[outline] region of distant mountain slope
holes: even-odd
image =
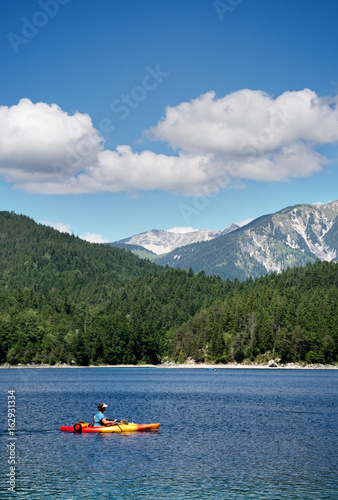
[[[70,300],[84,300],[91,302],[101,298],[107,300],[113,283],[135,278],[146,273],[156,272],[158,268],[154,264],[138,258],[130,253],[106,245],[89,243],[75,236],[60,232],[50,227],[38,224],[28,217],[7,212],[0,212],[0,290],[28,287],[46,293],[52,291],[55,296],[67,294]]]
[[[122,243],[108,243],[108,245],[121,249],[125,250],[130,251],[135,255],[142,259],[147,259],[155,262],[158,256],[153,252],[141,246],[137,245]]]
[[[223,278],[238,279],[243,280],[250,276],[255,277],[266,274],[272,271],[280,271],[289,267],[302,266],[317,259],[336,262],[338,258],[338,201],[323,205],[298,205],[286,208],[276,213],[260,217],[244,227],[211,241],[190,245],[177,249],[157,260],[157,263],[185,269],[192,268],[195,273],[203,270],[209,275],[218,274]]]
[[[133,251],[138,250],[134,247],[142,247],[151,252],[157,255],[165,254],[177,248],[194,243],[202,241],[209,241],[231,232],[239,228],[238,224],[232,224],[221,231],[205,229],[181,233],[177,232],[153,229],[153,230],[135,235],[129,238],[120,240],[110,244],[114,246],[129,248],[125,245],[135,246],[129,249]]]

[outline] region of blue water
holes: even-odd
[[[6,414],[1,423],[2,456],[0,498],[55,499],[209,499],[291,499],[314,500],[338,498],[338,467],[337,448],[338,401],[337,394],[338,370],[232,370],[120,368],[78,369],[24,369],[0,371],[1,407],[7,409],[7,390],[16,390],[15,493],[8,492],[8,436]],[[59,425],[71,425],[80,419],[90,421],[96,410],[96,404],[102,401],[109,405],[105,415],[140,423],[161,422],[159,432],[122,434],[73,434],[60,432]]]

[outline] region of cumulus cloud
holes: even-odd
[[[42,221],[42,224],[49,226],[61,232],[71,234],[71,226],[70,224],[66,224],[62,222]],[[105,240],[101,234],[97,233],[90,233],[88,232],[84,235],[79,235],[79,239],[80,238],[87,241],[91,243],[108,243],[108,240]]]
[[[149,190],[161,189],[173,192],[182,192],[186,194],[191,194],[199,187],[203,186],[209,179],[206,166],[208,162],[208,158],[185,155],[171,156],[145,151],[138,153],[134,153],[130,146],[118,146],[115,151],[106,150],[99,154],[97,163],[87,169],[85,173],[79,175],[74,189],[81,192],[104,191],[108,190],[113,192],[122,191]]]
[[[240,227],[243,227],[253,221],[255,219],[245,219],[245,220],[238,222],[234,223],[236,224]]]
[[[101,234],[95,233],[88,233],[88,232],[83,236],[79,236],[79,238],[80,238],[87,241],[91,243],[108,243],[108,240],[105,240]]]
[[[167,230],[167,232],[177,233],[178,234],[184,234],[198,231],[198,229],[195,229],[191,227],[174,227],[172,228]]]
[[[61,232],[71,234],[71,228],[70,224],[66,224],[62,222],[43,221],[42,220],[42,224],[49,226]]]
[[[189,102],[182,103],[175,107],[168,107],[165,116],[156,126],[145,132],[146,137],[167,142],[172,148],[198,155],[207,154],[212,156],[212,163],[216,171],[226,173],[232,178],[265,181],[279,181],[294,177],[307,177],[321,170],[328,160],[316,151],[315,146],[338,142],[338,122],[337,97],[329,98],[319,98],[316,93],[308,89],[296,92],[286,92],[275,99],[263,92],[245,89],[217,99],[214,92],[209,92]]]
[[[14,183],[14,187],[25,188],[32,182],[43,186],[49,182],[66,181],[72,178],[79,172],[91,165],[97,160],[97,155],[103,148],[102,140],[93,125],[89,115],[77,112],[71,116],[55,104],[50,105],[41,102],[33,104],[29,99],[22,99],[18,104],[11,107],[0,106],[0,128],[2,132],[0,136],[0,174],[6,181]]]
[[[153,140],[165,142],[176,151],[171,155],[158,154],[148,149],[137,154],[129,145],[122,145],[113,150],[105,149],[103,141],[88,115],[77,112],[71,115],[55,104],[33,103],[28,99],[22,99],[17,106],[0,107],[0,176],[15,187],[34,193],[53,194],[70,194],[149,190],[157,189],[187,195],[209,194],[230,185],[237,185],[248,179],[260,181],[283,181],[296,177],[308,177],[321,170],[329,160],[317,151],[319,146],[338,142],[338,120],[337,97],[319,97],[310,89],[294,92],[286,92],[275,98],[263,92],[244,89],[219,98],[211,91],[197,98],[174,107],[168,107],[164,117],[144,135]]]
[[[255,91],[244,89],[217,99],[214,92],[209,92],[189,102],[182,103],[175,107],[167,107],[166,115],[158,124],[144,134],[168,143],[174,148],[197,153],[205,152],[217,154],[236,155],[240,152],[245,155],[250,146],[252,152],[256,150],[261,153],[274,151],[279,148],[287,147],[300,140],[309,141],[313,143],[330,143],[338,140],[338,113],[336,109],[337,98],[319,98],[316,93],[308,89],[296,92],[286,92],[275,99],[262,91]]]

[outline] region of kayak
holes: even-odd
[[[99,426],[95,427],[88,423],[81,422],[80,424],[79,422],[71,426],[61,426],[60,429],[62,431],[69,432],[82,433],[80,432],[93,433],[101,432],[105,433],[118,432],[118,433],[123,432],[151,431],[157,430],[161,423],[141,424],[137,424],[132,422],[127,424],[120,423],[116,425],[112,426]]]
[[[88,423],[81,422],[77,422],[74,426],[61,426],[60,429],[62,431],[69,432],[82,433],[80,432],[89,433],[98,433],[96,432],[105,433],[109,433],[116,432],[114,433],[126,432],[149,431],[154,431],[158,429],[161,423],[141,424],[137,424],[132,422],[127,424],[125,423],[120,423],[116,425],[107,427],[105,426],[99,426],[95,427]]]

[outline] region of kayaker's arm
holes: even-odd
[[[104,426],[108,426],[117,425],[118,420],[116,419],[112,421],[111,420],[107,420],[107,418],[103,418],[103,420],[102,418],[100,422],[101,426],[103,424]]]

